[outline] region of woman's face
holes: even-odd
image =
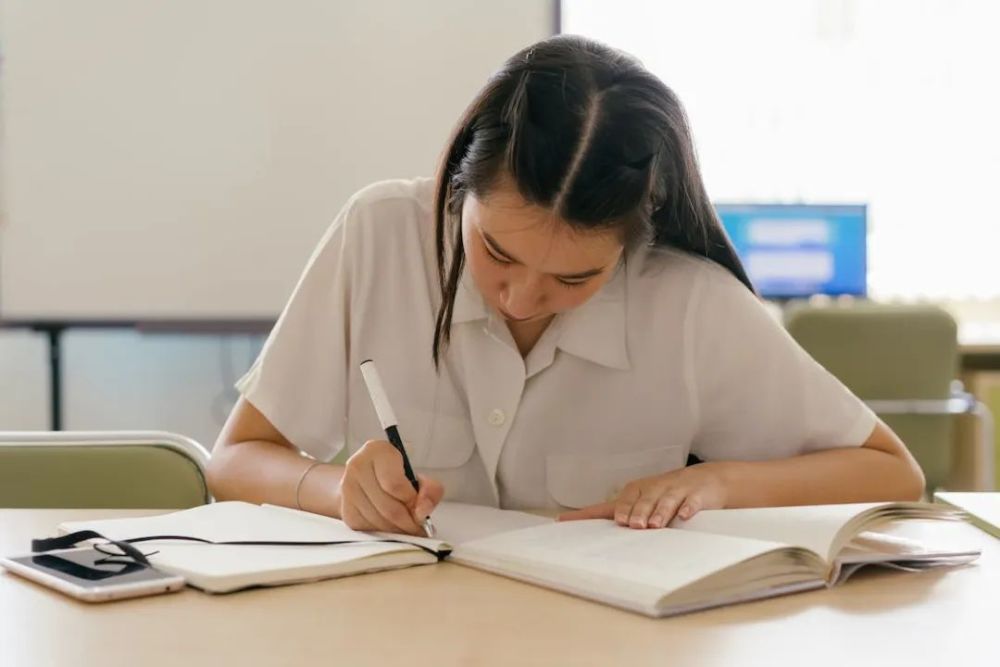
[[[527,203],[512,184],[502,182],[481,200],[470,193],[464,200],[462,215],[462,231],[467,264],[474,281],[487,303],[509,322],[539,321],[581,305],[599,290],[613,276],[623,249],[619,234],[612,231],[580,232],[573,229],[550,210]]]

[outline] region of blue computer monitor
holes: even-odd
[[[718,204],[716,209],[726,230],[752,281],[764,298],[786,299],[812,296],[816,294],[866,296],[867,287],[867,207],[862,205],[770,204]]]

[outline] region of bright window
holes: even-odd
[[[688,112],[709,194],[717,202],[869,203],[869,288],[873,297],[927,297],[951,300],[1000,296],[1000,39],[1000,2],[962,0],[622,0],[562,0],[562,31],[590,36],[634,54],[678,93]]]

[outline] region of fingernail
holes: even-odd
[[[623,525],[627,525],[627,515],[623,514],[618,514],[615,516],[615,520],[618,524]]]
[[[691,513],[690,508],[684,507],[678,512],[678,516],[682,519],[688,519]]]
[[[430,509],[427,504],[418,504],[414,511],[415,516],[418,521],[423,521],[430,513]]]
[[[650,527],[658,528],[663,526],[663,518],[659,515],[653,515],[650,519],[649,523]]]
[[[632,528],[636,528],[638,529],[645,528],[645,524],[642,520],[638,519],[633,519],[630,524]]]

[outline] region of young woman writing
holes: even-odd
[[[353,528],[419,533],[421,522],[442,498],[512,508],[550,508],[566,519],[606,517],[633,528],[655,528],[707,508],[826,503],[918,498],[924,486],[921,471],[903,444],[868,408],[806,354],[767,314],[722,229],[703,186],[683,109],[671,90],[628,55],[579,37],[555,37],[518,52],[492,77],[467,109],[446,148],[436,179],[382,182],[364,189],[348,202],[319,245],[256,363],[238,385],[242,394],[216,445],[208,475],[215,498],[282,504],[341,518]],[[367,358],[375,359],[420,483],[419,492],[406,480],[399,453],[386,441],[358,367]],[[344,466],[327,463],[345,446],[351,455]],[[690,454],[702,462],[686,466]]]

